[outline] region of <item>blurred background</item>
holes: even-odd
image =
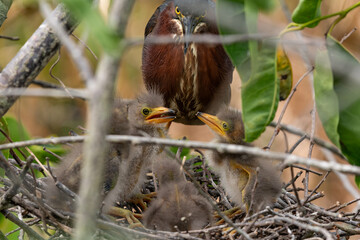
[[[24,125],[32,138],[68,135],[70,130],[79,131],[78,126],[85,126],[86,112],[86,105],[84,101],[79,99],[57,98],[22,97],[14,105],[7,114],[14,117]],[[39,12],[37,1],[33,0],[16,0],[13,4],[8,14],[8,18],[0,29],[0,35],[19,37],[20,41],[12,41],[0,39],[0,69],[6,65],[43,21],[42,17]],[[124,98],[133,98],[145,89],[142,81],[141,66],[142,45],[127,50],[123,56],[117,81],[116,96]],[[311,84],[311,79],[307,78],[301,83],[292,99],[282,122],[299,128],[309,133],[311,129],[311,111],[313,106]],[[162,0],[136,0],[129,21],[126,32],[126,37],[133,38],[143,38],[144,30],[147,22]],[[332,173],[321,187],[326,197],[321,199],[317,204],[324,207],[328,207],[338,202],[343,203],[356,198],[346,190],[338,177]],[[78,72],[69,56],[64,48],[62,47],[60,60],[53,70],[53,74],[62,80],[67,87],[74,88],[83,88],[84,84],[80,78]],[[284,7],[278,2],[276,8],[272,12],[260,14],[259,31],[277,34],[289,23]],[[170,131],[170,136],[175,139],[185,136],[192,140],[210,141],[214,137],[206,126],[187,126],[179,124],[172,124]],[[360,9],[356,9],[335,27],[333,34],[335,38],[339,40],[356,27],[360,29]],[[294,85],[307,70],[306,66],[296,50],[296,46],[290,44],[285,48],[290,58],[293,70]],[[352,0],[323,0],[322,7],[322,15],[339,11],[352,5],[358,1]],[[287,133],[287,145],[284,136],[281,132],[270,150],[283,152],[294,144],[300,138]],[[238,74],[234,71],[231,106],[241,110],[241,83]],[[302,34],[321,40],[334,18],[322,22],[315,28],[302,31]],[[356,57],[360,59],[360,30],[357,30],[343,43]],[[56,55],[36,79],[58,84],[60,83],[49,75],[50,66],[56,61]],[[267,145],[273,133],[273,128],[269,127],[266,132],[253,144],[259,147],[263,147]],[[298,155],[307,157],[309,149],[309,141],[303,141],[294,153]],[[98,57],[102,54],[96,39],[90,37],[87,41],[88,45]],[[315,136],[328,140],[317,117]],[[315,146],[312,156],[319,159],[325,159],[324,152],[319,148]],[[283,2],[291,13],[299,1],[288,0]],[[109,0],[100,1],[102,15],[106,16]],[[81,23],[73,33],[80,38],[84,35],[84,27]],[[311,174],[311,188],[317,185],[321,178]],[[86,50],[86,54],[95,69],[97,63],[94,57]],[[290,33],[286,35],[286,39],[296,39],[296,33]],[[277,115],[274,120],[277,120],[284,103],[280,102]],[[287,183],[290,178],[285,170],[283,180]],[[353,177],[348,177],[353,185],[355,186]],[[298,180],[297,185],[302,188],[302,183]]]

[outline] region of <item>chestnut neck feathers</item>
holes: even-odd
[[[168,35],[174,38],[181,37],[187,34],[218,34],[215,18],[214,3],[208,0],[167,0],[157,9],[150,19],[145,30],[145,40],[142,59],[142,68],[145,85],[147,89],[155,89],[163,96],[165,105],[177,111],[177,117],[176,122],[180,122],[184,124],[203,124],[194,115],[199,111],[214,114],[219,110],[220,105],[229,103],[231,94],[230,89],[230,85],[232,78],[233,67],[221,44],[211,45],[189,42],[182,43],[156,44],[146,40],[152,36],[161,35]]]

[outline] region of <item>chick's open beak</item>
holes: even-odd
[[[156,107],[158,108],[153,108],[151,112],[145,119],[146,122],[151,123],[159,124],[162,123],[167,123],[173,121],[176,117],[175,118],[176,113],[174,110],[164,107]]]
[[[224,137],[226,137],[226,134],[222,127],[222,121],[215,116],[206,113],[198,112],[196,115],[197,117],[209,127],[218,134]]]

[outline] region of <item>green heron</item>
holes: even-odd
[[[145,171],[149,168],[151,160],[157,152],[157,148],[150,146],[134,146],[127,144],[119,143],[111,144],[104,168],[104,180],[101,194],[104,196],[105,210],[111,214],[116,215],[125,214],[121,210],[112,208],[112,206],[119,196],[123,199],[129,199],[136,186],[141,185],[142,174],[145,175]],[[163,101],[161,96],[155,93],[146,93],[131,101],[116,100],[114,104],[109,132],[110,134],[133,135],[140,135],[143,133],[153,136],[158,136],[166,131],[165,124],[175,119],[175,111],[161,106]],[[82,144],[75,144],[54,171],[56,178],[74,192],[79,192],[81,162],[82,164]],[[47,199],[55,207],[67,211],[73,211],[75,206],[73,200],[61,192],[54,184],[52,180],[46,179],[47,186]],[[127,181],[123,181],[124,177]]]
[[[224,188],[234,202],[241,206],[245,204],[246,211],[251,213],[260,210],[269,205],[273,205],[281,191],[281,183],[280,174],[274,165],[266,161],[262,161],[255,157],[245,154],[236,155],[232,154],[213,152],[208,162],[220,176],[220,179]],[[241,114],[239,111],[229,108],[224,108],[215,116],[199,112],[197,117],[213,130],[218,138],[218,142],[246,145],[249,145],[243,141],[244,135],[244,127]],[[251,203],[253,207],[250,209]]]
[[[233,66],[222,45],[220,44],[213,44],[195,43],[187,40],[183,43],[156,44],[150,39],[155,36],[168,36],[175,39],[190,35],[198,36],[202,34],[219,34],[215,19],[215,5],[213,1],[209,0],[165,0],[163,4],[158,7],[150,19],[145,30],[145,39],[142,58],[142,67],[144,82],[147,89],[152,90],[154,89],[161,93],[165,102],[165,106],[177,111],[176,121],[185,124],[195,125],[204,124],[195,117],[198,111],[206,112],[215,115],[223,104],[228,105],[231,97],[230,85],[232,81]]]
[[[163,154],[160,158],[156,159],[156,163],[153,170],[159,181],[159,188],[156,200],[151,202],[150,207],[143,213],[143,220],[144,224],[147,228],[166,231],[185,231],[201,229],[208,224],[211,223],[212,213],[212,207],[203,197],[199,195],[198,190],[193,185],[193,184],[187,181],[183,173],[180,169],[180,165]]]

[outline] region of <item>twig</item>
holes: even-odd
[[[228,209],[232,208],[232,207],[225,193],[214,181],[211,173],[205,166],[203,170],[204,170],[208,176],[208,178],[210,182],[214,189],[218,192],[221,197],[222,200],[224,204]]]
[[[287,154],[289,151],[289,143],[287,135],[285,131],[281,130],[281,132],[282,132],[284,137],[285,151]]]
[[[25,96],[32,97],[43,97],[64,98],[69,98],[69,95],[61,89],[53,89],[25,88],[8,88],[4,90],[0,90],[0,95],[3,96],[18,96],[27,97]],[[74,98],[87,99],[89,98],[89,94],[87,90],[83,89],[77,89],[67,88],[67,89],[71,94]]]
[[[63,89],[64,90],[68,93],[69,97],[73,99],[74,98],[71,94],[69,90],[68,90],[66,86],[61,79],[55,76],[52,72],[54,68],[60,60],[61,56],[61,48],[59,48],[58,51],[58,56],[54,63],[51,66],[49,70],[49,73],[52,78],[58,81],[61,85]]]
[[[100,205],[100,195],[98,190],[102,187],[104,163],[108,151],[109,145],[105,140],[110,120],[110,116],[114,98],[114,88],[121,56],[123,51],[117,57],[109,53],[105,53],[99,62],[96,72],[95,78],[91,81],[83,74],[84,80],[88,81],[88,88],[91,97],[88,103],[89,105],[88,124],[87,128],[89,132],[89,136],[86,140],[84,146],[84,160],[81,173],[81,180],[79,194],[79,201],[77,211],[77,219],[75,223],[75,228],[74,237],[79,240],[86,240],[91,238],[95,230],[96,219],[99,205]],[[134,1],[134,0],[113,1],[109,16],[108,23],[109,27],[113,29],[120,37],[123,37],[127,23]],[[73,51],[73,48],[68,48],[69,51]],[[97,192],[93,193],[94,188]],[[101,111],[101,117],[98,116]]]
[[[239,145],[223,143],[202,142],[196,141],[187,141],[168,139],[136,136],[118,135],[107,135],[106,140],[113,143],[121,143],[125,142],[129,143],[142,145],[153,144],[164,146],[172,146],[190,148],[211,149],[223,153],[241,154],[245,153],[251,155],[258,156],[263,158],[259,160],[268,160],[270,159],[283,161],[284,165],[300,164],[309,165],[316,168],[328,171],[337,171],[351,174],[360,175],[360,167],[336,163],[331,163],[312,158],[310,159],[284,153],[265,151],[259,148]],[[17,147],[22,147],[32,145],[57,144],[66,143],[84,142],[85,136],[67,136],[65,137],[56,137],[37,139],[4,144],[0,145],[0,150]]]
[[[95,60],[98,60],[98,57],[96,55],[91,49],[83,40],[79,38],[73,33],[70,35],[72,36],[76,39],[84,46],[85,46],[86,49],[91,53]]]
[[[360,196],[359,189],[354,187],[347,176],[338,172],[335,172],[335,173],[338,177],[345,188],[353,197],[357,199],[360,198]],[[322,149],[322,153],[323,152],[326,159],[330,162],[336,162],[336,160],[334,156],[330,151],[326,149]],[[360,203],[358,203],[357,206],[358,209],[360,207]]]
[[[22,211],[20,206],[17,207],[18,213],[18,217],[20,221],[23,221],[23,217],[21,211]],[[19,240],[23,240],[24,238],[24,230],[21,228],[20,227]]]
[[[306,135],[303,135],[291,148],[288,153],[293,153],[293,152],[304,139],[306,139]]]
[[[0,39],[4,39],[13,41],[17,41],[21,39],[18,37],[12,37],[8,36],[0,35]]]
[[[347,159],[341,152],[337,147],[330,143],[318,138],[314,137],[314,139],[313,139],[315,144],[322,147],[323,148],[327,149],[343,159],[347,160]],[[296,135],[301,136],[301,137],[305,135],[308,140],[310,139],[310,135],[307,133],[299,129],[289,125],[281,124],[280,125],[280,129]],[[276,127],[277,123],[276,122],[272,122],[268,125],[272,127]]]
[[[343,204],[332,210],[334,212],[336,212],[352,204],[360,201],[360,198],[356,198],[358,199],[355,199],[347,203]]]
[[[45,176],[46,176],[44,173],[43,169],[37,164],[35,163],[31,163],[31,168],[35,169],[40,172]],[[15,160],[10,158],[8,159],[7,159],[10,164],[14,165],[18,165],[18,162]]]
[[[248,217],[249,215],[252,211],[253,207],[253,203],[254,203],[253,201],[255,193],[255,191],[257,187],[258,183],[258,179],[259,167],[257,167],[256,170],[256,176],[254,184],[251,190],[251,199],[249,208],[246,216],[244,217]],[[244,230],[246,231],[244,232],[248,232],[249,228],[248,228]],[[262,206],[257,206],[260,207]]]
[[[342,38],[340,41],[341,44],[354,33],[357,29],[355,26],[351,31],[344,36]]]
[[[82,52],[75,43],[68,35],[62,24],[60,23],[58,19],[54,18],[51,14],[51,9],[49,4],[43,0],[40,0],[39,3],[40,11],[46,18],[53,31],[54,31],[61,42],[67,49],[79,71],[82,78],[86,83],[93,82],[94,78],[93,72],[90,64],[87,59],[83,56]]]
[[[290,165],[292,166],[291,167],[300,169],[304,170],[308,170],[310,172],[319,176],[322,176],[323,174],[319,172],[315,171],[311,169],[307,169],[301,166],[295,165]],[[289,167],[291,166],[285,166],[283,169],[285,169]]]
[[[333,238],[331,234],[325,229],[320,227],[314,226],[296,221],[297,220],[292,220],[285,217],[276,217],[272,218],[276,221],[278,221],[288,223],[294,225],[295,225],[301,228],[319,233],[323,235],[328,240],[333,240]]]
[[[64,159],[63,158],[55,153],[49,150],[45,147],[43,147],[43,150],[48,153],[60,160]]]
[[[198,191],[211,205],[216,211],[219,216],[228,224],[239,234],[248,240],[251,240],[247,233],[235,226],[233,222],[224,214],[223,214],[221,210],[209,195],[205,192],[204,191],[201,186],[197,181],[195,177],[186,169],[184,169],[184,172],[187,174],[191,181],[198,190]],[[180,165],[181,164],[181,160],[179,159],[174,156]]]
[[[61,89],[63,88],[59,85],[47,82],[41,80],[37,80],[35,79],[31,81],[31,83],[39,86],[43,88],[50,88],[57,89]]]
[[[250,40],[257,41],[263,41],[264,39],[273,40],[274,45],[278,38],[278,35],[262,33],[252,33],[248,34],[234,34],[224,35],[220,36],[216,34],[190,34],[183,37],[178,37],[174,39],[171,35],[158,35],[149,37],[149,35],[145,40],[146,42],[154,44],[180,44],[185,42],[189,42],[207,44],[211,45],[218,44],[228,45],[230,44],[248,41]],[[315,46],[320,46],[323,44],[318,40],[313,38],[309,38],[303,41],[295,40],[286,40],[286,44],[289,45],[300,46],[298,45]],[[123,43],[126,48],[138,46],[144,44],[144,38],[126,38]]]
[[[316,122],[316,105],[314,87],[312,88],[313,104],[313,108],[311,112],[311,125],[310,142],[309,147],[308,158],[311,159],[313,148],[315,144],[313,139],[314,139],[315,134]],[[309,171],[307,169],[305,172],[305,178],[303,179],[304,189],[305,187],[304,195],[306,199],[308,196],[309,175]],[[307,168],[310,168],[310,165],[307,165]],[[312,79],[312,84],[313,82],[313,77]]]
[[[59,41],[50,28],[47,21],[44,21],[41,25],[29,39],[23,47],[19,51],[15,57],[10,61],[0,74],[0,88],[2,89],[22,87],[27,87],[45,66],[56,52],[59,47]],[[59,25],[65,26],[67,32],[71,32],[74,28],[76,24],[73,22],[61,4],[53,12],[51,16],[59,21]],[[18,97],[12,96],[6,96],[0,95],[0,117],[4,115],[13,104]]]
[[[311,196],[317,191],[319,187],[323,184],[330,172],[328,171],[322,179],[318,184],[306,198],[304,202],[304,204],[308,202]]]
[[[33,158],[31,156],[27,158],[26,164],[20,175],[20,179],[16,178],[13,178],[17,180],[13,182],[13,184],[9,190],[4,194],[0,197],[0,209],[1,211],[4,207],[4,206],[8,201],[10,199],[17,194],[19,188],[25,176],[25,175],[29,169],[29,167],[31,163],[33,160]],[[4,157],[0,157],[0,161],[4,161]],[[6,163],[3,162],[1,165]]]
[[[8,219],[20,227],[28,234],[30,239],[44,240],[41,236],[32,229],[29,226],[14,215],[12,214],[7,210],[1,210],[2,214]]]
[[[302,75],[290,93],[282,110],[278,120],[272,136],[267,146],[266,145],[266,149],[270,149],[275,139],[275,138],[279,132],[280,128],[280,124],[289,103],[297,89],[297,88],[299,85],[303,80],[307,76],[314,71],[314,66],[307,71],[307,72]]]
[[[302,205],[302,203],[300,199],[295,185],[295,181],[291,181],[291,183],[293,187],[296,199],[297,202],[299,207],[303,206]],[[295,178],[294,173],[293,167],[291,166],[290,165],[291,178],[293,179]]]
[[[13,142],[9,135],[3,130],[1,128],[0,131],[11,144]],[[13,157],[15,158],[16,156],[16,159],[14,160],[16,160],[19,165],[22,166],[23,166],[23,162],[19,159],[18,158],[13,152],[10,153],[15,156]],[[15,149],[18,150],[23,157],[26,158],[27,156],[25,155],[21,149],[17,148]]]
[[[4,235],[2,231],[0,231],[0,240],[8,240],[8,238]]]
[[[35,155],[28,147],[25,147],[25,148],[29,153],[35,160],[44,171],[48,176],[50,175],[49,171],[45,168],[41,162]]]
[[[295,177],[292,177],[290,181],[284,186],[285,191],[286,189],[286,188],[293,184],[293,182],[294,182],[301,176],[302,172],[303,171],[301,171],[297,173]]]

